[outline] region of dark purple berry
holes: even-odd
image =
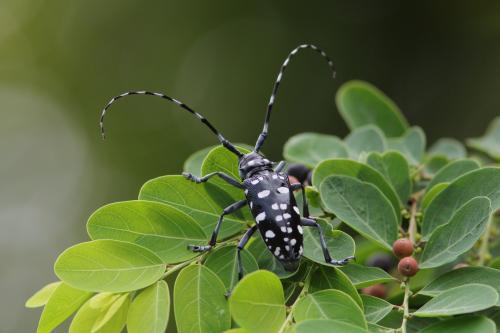
[[[394,260],[392,256],[386,253],[378,252],[380,253],[376,253],[371,256],[366,260],[366,264],[367,266],[378,267],[388,272],[393,268],[395,264]]]

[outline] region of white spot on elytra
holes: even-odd
[[[253,180],[251,182],[252,185],[255,185],[259,183],[259,180],[257,179]]]
[[[271,206],[273,208],[271,209],[278,210],[279,209],[278,205],[279,204],[275,203]]]
[[[284,255],[280,255],[279,258],[280,259],[284,259],[285,258]]]
[[[280,208],[283,210],[285,210],[287,208],[287,204],[280,204]]]
[[[283,216],[285,219],[290,219],[291,217],[292,216],[288,213],[284,213]]]
[[[293,247],[295,245],[297,241],[296,242],[296,238],[295,240],[294,238],[290,240],[290,243]]]
[[[276,247],[274,253],[277,257],[279,255],[281,250],[280,247]]]
[[[286,237],[283,239],[285,242],[288,242],[289,239]]]
[[[272,179],[276,179],[279,177],[275,174],[273,174],[272,177]]]
[[[286,187],[280,187],[276,190],[280,193],[284,193],[283,194],[289,193],[289,189]]]
[[[285,245],[285,250],[288,251],[289,251],[290,247],[287,245]]]
[[[297,228],[299,233],[302,234],[303,234],[303,229],[299,224]]]
[[[278,177],[283,180],[285,179],[285,177],[281,175]]]
[[[300,215],[300,212],[297,206],[293,206],[293,210],[298,214]]]
[[[287,227],[287,231],[288,233],[292,233],[293,231],[294,230],[290,227]]]
[[[248,193],[248,189],[245,189],[244,192],[246,196]]]
[[[303,253],[303,248],[301,245],[299,249],[299,254],[302,255]]]
[[[259,213],[256,217],[256,219],[255,217],[257,223],[265,220],[266,216],[265,212],[263,212]]]
[[[272,246],[269,245],[268,248],[271,249],[272,249]]]
[[[261,181],[264,179],[262,178],[264,177],[260,176],[257,178]]]
[[[269,196],[270,192],[269,190],[264,190],[258,193],[258,195],[259,198],[264,198],[268,196]]]
[[[253,208],[253,202],[249,202],[251,203],[249,204],[251,209]]]
[[[285,228],[284,226],[280,228],[283,233],[287,232],[286,231],[286,226]]]
[[[271,230],[267,230],[265,234],[265,237],[269,238],[273,238],[275,237],[275,233]]]
[[[283,217],[280,215],[279,215],[275,217],[275,219],[278,223],[279,222],[283,220]]]

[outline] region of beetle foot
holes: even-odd
[[[208,251],[213,247],[210,245],[187,245],[188,249],[194,252],[204,252]]]
[[[347,264],[350,260],[355,260],[355,258],[354,256],[350,256],[348,257],[340,260],[332,259],[330,260],[330,264],[337,266],[343,266]]]
[[[196,183],[201,183],[201,179],[190,173],[183,172],[182,175],[188,180],[192,181]]]

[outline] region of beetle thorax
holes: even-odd
[[[252,176],[259,172],[264,171],[269,171],[273,169],[273,165],[271,161],[270,161],[260,154],[256,152],[252,152],[242,156],[239,161],[239,174],[242,180]]]

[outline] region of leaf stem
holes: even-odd
[[[307,273],[304,281],[304,285],[301,291],[290,308],[289,313],[285,321],[278,331],[278,333],[284,333],[285,331],[292,322],[293,318],[293,312],[299,300],[303,298],[308,292],[313,271],[316,269],[316,265],[311,265]]]
[[[417,200],[416,198],[412,198],[411,203],[410,214],[410,218],[409,222],[408,231],[409,238],[413,244],[416,244],[417,222],[416,224],[417,204]]]
[[[402,306],[403,310],[403,318],[401,328],[401,333],[407,333],[407,322],[410,317],[409,310],[409,297],[411,294],[411,292],[409,284],[409,278],[405,278],[403,281],[404,291],[404,298]]]

